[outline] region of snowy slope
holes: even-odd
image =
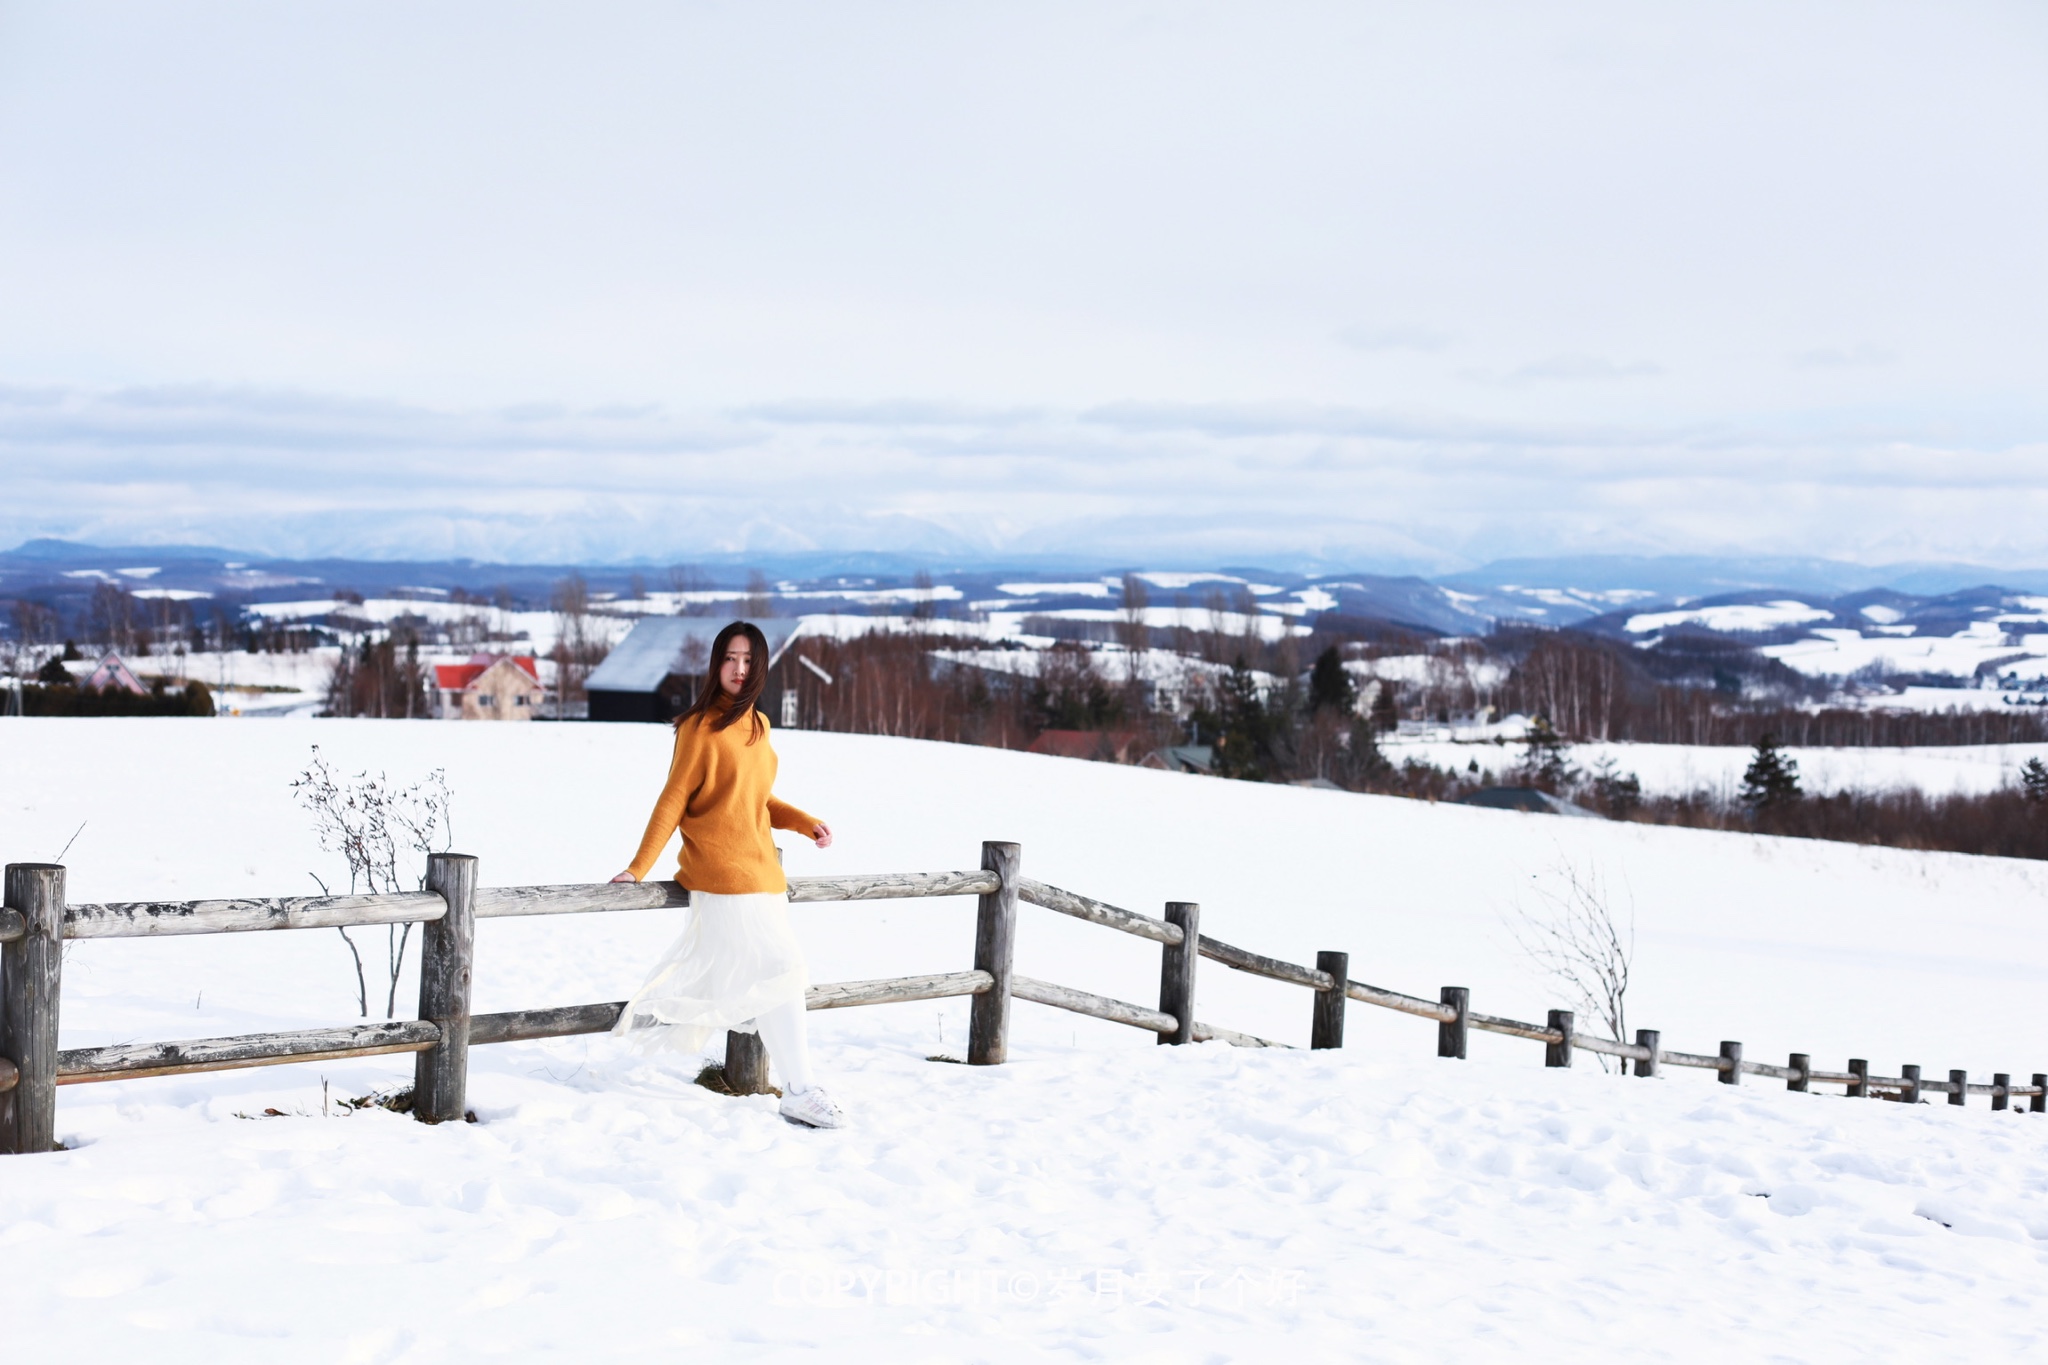
[[[2048,1128],[2033,1116],[1857,1103],[1680,1073],[1657,1083],[1543,1071],[1535,1044],[1475,1035],[1471,1063],[1436,1061],[1428,1023],[1355,1006],[1341,1055],[1155,1048],[1147,1036],[1019,1002],[1013,1065],[976,1070],[923,1060],[964,1046],[960,1001],[813,1014],[823,1071],[856,1120],[839,1135],[790,1131],[763,1101],[723,1100],[597,1039],[478,1050],[471,1088],[480,1126],[431,1131],[384,1113],[321,1117],[321,1076],[347,1096],[409,1076],[402,1058],[64,1089],[58,1130],[75,1151],[0,1164],[0,1223],[21,1339],[68,1358],[417,1360],[457,1351],[493,1358],[779,1358],[841,1341],[854,1359],[1495,1359],[1517,1350],[1605,1359],[2013,1357],[2041,1345],[2030,1302],[2048,1233]],[[1193,898],[1214,935],[1295,961],[1346,948],[1356,977],[1420,994],[1467,984],[1477,1009],[1528,1018],[1564,1001],[1520,961],[1501,916],[1569,861],[1635,904],[1640,941],[1633,1020],[1694,1051],[1741,1037],[1750,1055],[2012,1071],[2048,1070],[2048,1009],[2032,986],[2048,966],[2037,865],[1515,815],[884,739],[781,733],[782,794],[834,820],[840,847],[788,850],[792,872],[971,867],[982,838],[1019,839],[1029,874],[1141,910]],[[665,761],[665,732],[649,726],[34,720],[0,722],[0,852],[13,861],[67,854],[73,900],[303,892],[330,870],[284,787],[315,741],[341,766],[449,770],[459,848],[480,855],[486,884],[601,879],[625,862]],[[344,1022],[355,1003],[339,939],[317,932],[75,944],[66,955],[66,1045]],[[479,1010],[619,998],[676,927],[673,914],[488,922],[479,934]],[[818,981],[968,966],[971,901],[797,908]],[[1143,1002],[1157,989],[1155,947],[1026,907],[1019,970]],[[1296,1043],[1306,1039],[1308,995],[1203,965],[1201,1017]]]

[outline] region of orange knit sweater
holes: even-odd
[[[705,717],[698,714],[678,729],[668,777],[629,870],[643,881],[672,834],[680,827],[682,842],[676,881],[689,890],[718,894],[780,893],[788,889],[772,842],[771,827],[812,835],[817,819],[771,795],[779,765],[762,716],[759,735],[746,717],[720,731],[711,729]]]

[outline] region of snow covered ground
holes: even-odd
[[[1784,752],[1797,761],[1802,788],[1811,794],[1915,788],[1937,796],[1957,792],[1978,794],[2018,783],[2019,768],[2035,756],[2048,762],[2048,744],[1844,748],[1787,748]],[[1647,795],[1682,795],[1702,791],[1726,797],[1737,792],[1754,752],[1750,747],[1624,743],[1582,743],[1569,746],[1568,762],[1588,773],[1607,760],[1618,773],[1635,773]],[[1469,773],[1473,764],[1488,780],[1512,782],[1526,750],[1519,742],[1496,743],[1405,736],[1383,740],[1383,751],[1395,764],[1410,759]]]
[[[820,1064],[854,1125],[830,1135],[786,1128],[766,1100],[726,1100],[599,1038],[478,1049],[471,1065],[478,1124],[431,1130],[379,1111],[322,1114],[322,1102],[409,1078],[404,1058],[64,1088],[58,1155],[0,1161],[0,1250],[10,1268],[9,1354],[67,1359],[404,1361],[434,1358],[791,1359],[833,1349],[852,1360],[1695,1359],[2005,1360],[2044,1349],[2036,1305],[2048,1241],[2048,1126],[2036,1115],[1856,1102],[1679,1072],[1657,1082],[1543,1070],[1537,1045],[1478,1034],[1470,1062],[1437,1061],[1428,1023],[1354,1005],[1342,1053],[1155,1048],[1147,1035],[1018,1002],[1014,1062],[991,1070],[925,1060],[964,1048],[963,1001],[813,1014]],[[971,867],[983,838],[1020,840],[1028,874],[1154,914],[1165,899],[1197,899],[1215,936],[1295,961],[1346,948],[1355,977],[1421,994],[1462,983],[1480,1010],[1534,1019],[1565,1000],[1520,957],[1505,919],[1574,867],[1634,911],[1639,947],[1631,1020],[1692,1051],[1740,1037],[1749,1055],[1994,1071],[2048,1070],[2048,933],[2039,914],[2048,868],[2029,863],[1543,818],[888,739],[781,733],[782,794],[835,821],[839,847],[789,849],[792,873]],[[311,721],[0,720],[0,854],[19,862],[66,853],[73,900],[303,892],[332,871],[284,786],[317,742],[338,767],[449,771],[459,848],[480,855],[485,884],[598,880],[625,862],[667,755],[658,727]],[[353,982],[337,935],[309,932],[74,944],[66,955],[66,1046],[336,1023],[354,1015]],[[478,1010],[620,998],[677,927],[670,913],[486,922],[479,935]],[[797,907],[818,981],[962,968],[971,960],[971,901]],[[1025,907],[1018,970],[1142,1002],[1159,979],[1155,946]],[[1306,1038],[1308,995],[1203,964],[1201,1017],[1299,1044]]]

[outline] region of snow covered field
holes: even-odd
[[[58,1102],[64,1154],[0,1161],[0,1250],[10,1267],[10,1351],[62,1359],[407,1361],[434,1358],[783,1359],[835,1348],[852,1360],[1686,1359],[2013,1359],[2044,1348],[2036,1304],[2048,1240],[2048,1128],[2037,1115],[1851,1102],[1681,1072],[1655,1082],[1543,1070],[1536,1044],[1475,1034],[1471,1062],[1437,1061],[1428,1023],[1354,1005],[1342,1053],[1159,1049],[1143,1034],[1018,1002],[1012,1064],[989,1070],[926,1061],[964,1048],[964,1001],[814,1013],[820,1068],[854,1120],[838,1134],[788,1129],[765,1100],[722,1099],[599,1038],[478,1049],[471,1063],[476,1125],[431,1130],[379,1111],[322,1115],[322,1102],[409,1079],[406,1058],[64,1088]],[[971,867],[983,838],[1020,840],[1028,874],[1142,911],[1192,898],[1215,936],[1294,961],[1345,948],[1355,977],[1419,994],[1467,984],[1476,1009],[1528,1018],[1565,1001],[1522,962],[1503,917],[1570,866],[1599,875],[1639,929],[1632,1021],[1691,1051],[1740,1037],[1751,1056],[1995,1071],[2048,1070],[2041,865],[1519,815],[877,738],[781,733],[782,793],[835,822],[838,848],[788,850],[792,873]],[[666,759],[657,727],[308,721],[0,721],[0,856],[45,860],[69,841],[72,900],[305,892],[332,870],[284,786],[316,742],[339,767],[449,771],[459,849],[480,855],[486,885],[600,879],[625,862]],[[355,1013],[346,951],[332,932],[78,943],[66,953],[66,1046],[340,1023]],[[476,1006],[483,1011],[620,998],[677,927],[670,913],[487,922],[480,931]],[[818,981],[964,968],[971,958],[971,901],[797,907]],[[1019,971],[1142,1002],[1157,989],[1156,947],[1025,906]],[[1308,1030],[1308,994],[1203,965],[1201,1017],[1299,1044]]]
[[[1814,794],[1916,788],[1935,796],[1959,792],[1977,794],[2019,783],[2019,770],[2030,757],[2048,761],[2048,744],[2014,744],[1861,748],[1788,748],[1783,751],[1798,762],[1802,789]],[[1704,790],[1727,798],[1737,793],[1755,750],[1742,746],[1668,745],[1631,743],[1582,743],[1569,746],[1569,762],[1586,772],[1610,760],[1618,773],[1635,773],[1649,795],[1682,795]],[[1514,741],[1503,744],[1403,737],[1383,741],[1384,753],[1396,764],[1412,759],[1467,773],[1473,763],[1487,778],[1512,783],[1526,746]]]

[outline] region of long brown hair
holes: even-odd
[[[706,678],[691,705],[675,718],[674,726],[678,730],[695,715],[708,716],[711,730],[724,730],[744,716],[752,717],[752,729],[748,743],[761,733],[764,724],[754,708],[767,683],[769,653],[765,637],[758,627],[747,621],[734,621],[720,630],[711,649]],[[752,663],[740,694],[727,704],[720,677],[722,662],[732,641],[743,635],[748,642]]]

